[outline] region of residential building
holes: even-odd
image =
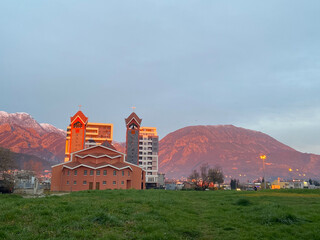
[[[289,182],[285,182],[280,180],[280,178],[279,178],[275,180],[271,183],[271,189],[280,189],[289,188]]]
[[[107,123],[92,123],[88,122],[88,117],[85,116],[82,111],[78,111],[75,115],[70,118],[70,124],[67,128],[66,144],[65,153],[65,162],[70,161],[70,153],[89,147],[102,144],[103,142],[107,141],[110,143],[112,142],[113,134],[113,124]]]
[[[158,138],[157,131],[155,127],[142,127],[140,128],[139,137],[139,166],[142,166],[143,168],[146,172],[146,188],[155,188],[157,187],[158,179]]]

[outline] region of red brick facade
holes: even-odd
[[[85,149],[71,153],[71,161],[59,164],[52,167],[51,191],[78,191],[94,189],[104,190],[105,189],[142,189],[145,184],[145,172],[137,165],[125,162],[125,154],[121,153],[110,147],[102,145],[98,145]]]

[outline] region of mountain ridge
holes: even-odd
[[[197,125],[182,128],[168,134],[159,141],[159,172],[166,173],[166,177],[171,178],[188,177],[192,170],[197,169],[202,163],[207,163],[211,166],[218,165],[222,167],[224,173],[227,178],[250,179],[261,177],[263,174],[262,162],[259,157],[262,153],[267,155],[266,166],[265,170],[268,177],[287,177],[285,178],[319,177],[320,161],[320,156],[315,154],[306,153],[302,153],[284,144],[264,133],[230,125]],[[27,113],[14,113],[12,114],[0,111],[0,146],[9,149],[14,152],[32,155],[48,161],[52,164],[63,162],[64,156],[66,132],[49,124],[40,124]],[[125,143],[114,141],[112,142],[120,152],[125,152]]]
[[[203,163],[207,163],[212,166],[215,165],[220,165],[228,178],[238,178],[245,177],[250,179],[263,176],[262,161],[258,158],[262,154],[267,154],[266,173],[271,177],[299,177],[310,175],[310,177],[318,176],[319,172],[313,168],[320,166],[320,155],[301,153],[292,148],[261,132],[233,126],[234,125],[199,125],[185,127],[168,134],[160,141],[159,160],[159,165],[160,171],[165,172],[167,177],[172,178],[188,177],[192,170],[197,169]],[[289,169],[298,169],[298,171],[289,171]]]
[[[36,156],[42,159],[45,159],[53,163],[57,163],[63,161],[64,157],[65,139],[66,135],[65,131],[56,128],[50,124],[39,124],[30,114],[24,113],[8,113],[0,110],[0,146],[9,149],[14,152],[32,155]]]

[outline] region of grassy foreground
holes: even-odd
[[[77,192],[62,196],[50,196],[43,198],[26,199],[13,195],[0,195],[0,239],[320,239],[320,190],[300,190],[245,192],[223,191],[210,191],[198,192],[194,191],[136,190],[108,190],[106,191],[95,191]]]

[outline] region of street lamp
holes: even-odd
[[[266,155],[260,155],[260,159],[264,160],[263,161],[263,171],[264,185],[264,189],[266,189],[266,185],[265,170],[265,163]]]

